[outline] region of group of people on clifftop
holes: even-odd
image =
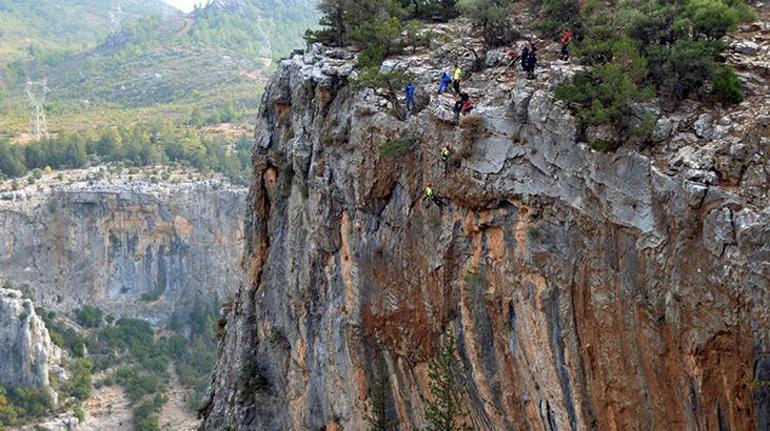
[[[456,63],[451,75],[446,70],[442,71],[438,84],[437,94],[441,95],[447,92],[451,86],[455,95],[455,103],[453,109],[455,116],[455,123],[459,123],[459,116],[468,114],[474,109],[474,105],[468,93],[462,91],[463,69]],[[522,70],[526,73],[527,79],[534,79],[538,61],[538,39],[532,35],[519,55],[515,47],[507,51],[507,56],[510,60],[504,69],[506,70],[520,60]],[[570,47],[573,37],[571,31],[565,31],[561,39],[559,59],[563,61],[569,61],[570,55]],[[443,206],[443,201],[436,196],[432,183],[428,182],[425,189],[425,200]],[[405,88],[408,113],[414,108],[414,85],[410,82]],[[441,158],[446,168],[452,153],[451,145],[445,144],[441,150]]]
[[[441,95],[447,92],[451,87],[455,96],[455,102],[453,110],[455,122],[459,121],[459,116],[468,114],[475,108],[468,92],[463,92],[461,88],[464,72],[459,64],[455,64],[451,72],[444,70],[439,77],[437,94]],[[522,70],[526,73],[527,79],[534,79],[538,61],[538,41],[534,34],[528,41],[519,55],[515,47],[506,52],[510,62],[505,66],[506,70],[520,60]],[[568,61],[570,56],[570,46],[573,37],[571,31],[565,31],[561,40],[559,59],[563,61]],[[415,96],[415,87],[413,83],[408,83],[404,89],[406,100],[406,117],[416,109]]]

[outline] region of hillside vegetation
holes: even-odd
[[[65,2],[50,0],[25,1],[21,0],[0,0],[0,61],[12,58],[24,58],[28,49],[62,50],[78,50],[96,43],[116,29],[113,18],[125,23],[147,16],[170,16],[182,13],[160,0],[141,0],[137,1],[115,0],[69,0]]]
[[[244,115],[256,111],[260,87],[274,60],[294,47],[302,47],[302,33],[318,19],[310,1],[248,1],[218,0],[187,15],[163,13],[149,7],[145,16],[123,22],[119,30],[109,33],[98,19],[93,27],[87,22],[79,23],[93,33],[103,34],[96,46],[90,47],[86,41],[80,51],[69,45],[36,44],[25,48],[23,57],[4,63],[0,85],[0,109],[3,113],[0,128],[10,138],[28,130],[29,110],[24,88],[27,78],[40,79],[47,77],[50,90],[45,107],[51,131],[61,131],[91,125],[117,125],[142,121],[162,115],[180,124],[187,122],[201,110],[205,117],[216,116],[217,111],[235,109]],[[14,19],[20,23],[25,14],[17,13]],[[106,13],[109,9],[102,6],[94,8]]]

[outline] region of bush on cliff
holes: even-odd
[[[737,79],[718,63],[723,38],[738,22],[752,16],[742,0],[687,0],[682,2],[664,3],[654,0],[633,0],[619,3],[611,15],[607,13],[607,6],[593,1],[588,2],[574,25],[579,40],[576,52],[585,64],[593,66],[593,70],[575,75],[573,79],[557,88],[557,96],[575,105],[577,116],[583,128],[589,125],[610,125],[618,131],[617,143],[621,144],[629,137],[643,135],[648,132],[654,119],[634,117],[631,107],[653,96],[656,89],[658,94],[679,101],[695,95],[703,97],[710,95],[700,91],[709,81],[714,89],[710,96],[723,103],[735,103],[743,98]],[[544,20],[550,15],[549,11],[543,6]]]
[[[744,99],[740,82],[734,70],[729,66],[722,66],[716,75],[713,81],[713,85],[712,94],[717,101],[725,105],[732,105],[741,103]]]
[[[354,87],[359,88],[366,87],[376,89],[383,89],[387,92],[385,96],[392,106],[395,116],[402,120],[405,118],[405,110],[402,106],[399,100],[399,95],[407,84],[415,79],[408,73],[398,71],[382,72],[377,68],[371,67],[365,69],[361,70],[357,78],[354,82]]]
[[[519,33],[514,29],[509,19],[513,11],[514,1],[510,0],[460,0],[457,5],[463,16],[472,20],[481,30],[487,45],[494,47],[501,46],[509,44],[519,37]]]
[[[76,309],[75,319],[77,323],[84,327],[89,328],[96,328],[102,325],[103,319],[103,313],[101,309],[97,307],[87,305],[77,310]]]
[[[416,139],[408,137],[404,137],[396,139],[389,140],[379,146],[379,154],[385,158],[395,158],[399,156],[415,146],[417,142]]]
[[[253,397],[255,394],[267,391],[270,387],[270,383],[268,379],[265,370],[254,353],[245,359],[243,367],[240,374],[240,387],[242,395],[246,400],[249,397]]]

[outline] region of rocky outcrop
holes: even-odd
[[[88,172],[67,184],[51,175],[21,190],[4,192],[0,197],[0,274],[33,295],[37,304],[59,311],[70,311],[86,304],[100,306],[108,314],[146,319],[162,325],[175,316],[186,319],[196,307],[206,307],[227,299],[243,280],[240,264],[242,253],[246,190],[218,180],[177,180],[165,183],[152,183],[140,175],[119,175],[95,181],[93,172]]]
[[[370,406],[369,391],[376,362],[386,363],[393,402],[388,407],[405,431],[426,426],[422,397],[427,396],[427,364],[447,327],[453,327],[465,373],[465,406],[470,424],[481,430],[769,429],[770,417],[770,313],[770,220],[768,135],[744,135],[769,108],[753,98],[724,116],[711,113],[722,129],[696,124],[706,108],[687,105],[676,111],[659,111],[659,143],[652,148],[624,148],[614,153],[597,153],[577,140],[576,123],[568,108],[552,95],[553,82],[570,73],[570,66],[556,62],[532,82],[497,68],[476,73],[465,86],[475,99],[484,127],[479,136],[467,136],[445,117],[451,98],[432,96],[428,106],[405,122],[394,119],[384,98],[372,90],[353,91],[346,81],[353,61],[316,47],[281,63],[265,93],[259,117],[246,231],[246,283],[226,311],[219,358],[203,428],[271,430],[365,429]],[[443,62],[421,55],[388,60],[386,68],[419,70],[420,90],[426,98]],[[448,141],[457,147],[471,140],[470,157],[442,164],[438,150]],[[417,144],[392,159],[380,152],[382,143],[405,136],[416,138]],[[246,383],[256,372],[266,376],[270,388],[256,391]],[[424,201],[423,186],[432,181],[440,202]]]
[[[28,299],[24,299],[21,292],[0,287],[0,385],[6,388],[32,387],[45,389],[55,395],[51,388],[50,378],[51,374],[61,375],[62,371],[60,367],[61,355],[61,350],[53,344],[43,321],[36,313],[32,301]]]

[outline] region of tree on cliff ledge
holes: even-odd
[[[430,380],[429,384],[432,400],[427,401],[427,410],[426,415],[429,425],[426,431],[468,431],[473,430],[470,426],[458,423],[457,419],[462,418],[466,415],[461,406],[464,392],[463,373],[459,362],[456,357],[456,347],[453,329],[449,328],[445,334],[441,350],[436,358],[430,361],[428,375]]]

